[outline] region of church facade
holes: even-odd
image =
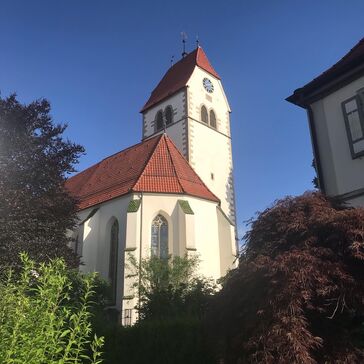
[[[110,283],[113,295],[112,305],[121,312],[122,324],[127,325],[136,321],[137,313],[134,308],[138,302],[133,287],[133,278],[128,278],[127,265],[131,254],[137,262],[152,255],[165,258],[171,255],[198,255],[200,259],[200,274],[217,279],[236,265],[237,245],[236,239],[233,170],[230,127],[230,108],[219,76],[210,63],[201,47],[197,47],[169,69],[154,90],[142,110],[142,141],[105,159],[67,180],[66,186],[79,202],[79,226],[73,233],[75,250],[81,257],[82,263],[80,270],[86,272],[96,271]]]

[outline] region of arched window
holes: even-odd
[[[214,128],[216,128],[216,116],[213,110],[210,110],[210,126]]]
[[[118,253],[118,245],[119,225],[116,219],[111,226],[110,243],[109,267],[109,273],[108,275],[111,288],[111,304],[115,304],[116,296],[117,271]]]
[[[208,124],[208,115],[207,108],[203,105],[201,108],[201,120],[206,123]]]
[[[156,115],[155,122],[155,127],[156,131],[163,129],[164,125],[163,120],[163,113],[160,109]]]
[[[151,250],[152,256],[156,256],[162,259],[168,259],[168,224],[166,220],[162,215],[158,215],[152,222],[151,231]]]
[[[79,257],[82,257],[83,249],[83,238],[82,240],[83,234],[79,232],[74,240],[74,250],[75,254]]]
[[[167,106],[165,109],[165,116],[166,124],[167,126],[171,124],[173,121],[173,110],[171,106]]]

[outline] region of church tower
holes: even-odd
[[[210,190],[221,200],[221,209],[235,226],[235,205],[230,125],[230,107],[224,91],[220,77],[211,65],[205,53],[201,47],[197,47],[194,51],[186,55],[169,69],[154,90],[141,111],[143,118],[143,125],[142,140],[147,139],[157,134],[165,132],[174,142],[180,151]]]

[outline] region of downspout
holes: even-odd
[[[141,201],[140,212],[140,233],[139,252],[139,268],[138,287],[138,309],[140,313],[140,311],[141,305],[140,307],[141,297],[141,277],[142,249],[142,238],[143,218],[143,192],[141,192],[140,197]]]
[[[318,184],[320,191],[324,194],[326,194],[323,175],[321,165],[322,167],[319,151],[317,139],[317,134],[314,122],[314,115],[312,109],[310,105],[307,105],[306,108],[308,116],[309,123],[309,127],[312,141],[313,151],[314,156],[318,182]]]

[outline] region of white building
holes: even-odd
[[[355,47],[333,66],[312,81],[295,91],[287,100],[307,110],[318,180],[320,189],[329,196],[334,197],[353,206],[364,206],[364,38]]]
[[[75,248],[82,257],[81,271],[97,271],[110,282],[114,296],[114,307],[121,311],[123,323],[128,324],[135,321],[136,296],[131,286],[131,278],[126,278],[125,265],[130,253],[137,261],[152,254],[162,257],[171,255],[198,254],[201,260],[200,270],[205,276],[218,279],[236,264],[237,247],[235,233],[235,211],[230,126],[230,108],[224,92],[220,78],[209,62],[202,48],[199,47],[170,68],[155,89],[141,111],[143,118],[143,133],[141,142],[107,158],[67,180],[67,187],[79,200],[80,228],[73,233],[76,240]]]

